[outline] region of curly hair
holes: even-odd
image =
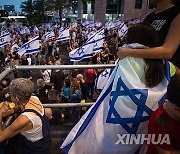
[[[18,78],[13,80],[12,81],[9,86],[10,92],[19,99],[21,103],[27,103],[29,100],[34,90],[34,85],[32,81],[28,79],[22,78]]]

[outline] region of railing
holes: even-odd
[[[13,64],[9,65],[8,66],[0,75],[0,81],[6,76],[14,70],[37,70],[42,69],[40,70],[45,69],[78,69],[95,68],[93,69],[102,68],[111,68],[115,67],[115,64],[106,64],[90,65],[41,65],[25,66],[20,66],[12,65]],[[52,104],[43,104],[44,107],[64,107],[62,108],[71,107],[85,107],[93,105],[93,102],[89,103],[68,103]]]
[[[43,104],[44,107],[56,108],[57,107],[65,108],[72,107],[88,107],[94,104],[94,102],[91,102],[87,103],[63,103],[49,104]]]

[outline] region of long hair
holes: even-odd
[[[130,27],[128,30],[126,41],[127,44],[134,43],[139,43],[143,45],[151,48],[152,47],[156,47],[160,45],[159,36],[157,32],[155,30],[150,24],[146,23],[138,23],[140,24],[136,24]],[[163,60],[159,59],[144,59],[145,63],[145,68],[144,66],[146,85],[149,87],[154,87],[158,85],[162,80],[164,76],[164,67]]]

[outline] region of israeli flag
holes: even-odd
[[[114,21],[110,21],[106,23],[106,27],[108,30],[113,29],[118,29],[119,27],[122,23],[120,20],[115,20],[117,21],[112,22]]]
[[[64,27],[61,27],[59,30],[59,35],[62,35],[60,34],[64,31]]]
[[[10,39],[11,41],[10,34],[9,33],[5,33],[1,35],[0,38],[0,47],[5,45],[10,44]]]
[[[93,47],[92,43],[88,43],[90,44],[86,44],[74,50],[69,53],[70,59],[70,61],[80,61],[85,58],[89,58],[93,56],[93,51],[92,53],[94,46]]]
[[[50,41],[49,40],[54,38],[55,36],[54,31],[50,31],[52,32],[48,32],[43,35],[42,39],[44,39],[44,42]]]
[[[95,41],[95,40],[99,40],[100,39],[105,38],[104,31],[104,27],[103,27],[95,33],[88,39],[86,43],[91,43]]]
[[[30,40],[26,43],[22,45],[20,49],[19,48],[18,53],[22,58],[23,55],[28,54],[36,53],[40,51],[40,40],[39,36],[36,37]]]
[[[103,29],[99,31],[95,34],[84,44],[80,47],[74,50],[69,53],[70,59],[70,61],[80,61],[85,58],[89,58],[93,56],[93,53],[97,52],[102,50],[104,41],[104,29]]]
[[[69,28],[68,28],[64,30],[59,36],[57,40],[57,41],[61,41],[68,40],[70,37]]]
[[[20,32],[20,34],[23,34],[21,35],[25,34],[29,35],[30,33],[30,31],[28,27],[23,27],[23,28]]]
[[[96,90],[100,89],[101,91],[105,86],[113,70],[112,68],[109,68],[105,69],[102,73],[101,72],[95,80],[95,84],[94,89]]]
[[[118,135],[131,134],[143,134],[147,133],[147,124],[149,119],[151,115],[164,101],[168,83],[170,79],[170,71],[169,64],[166,60],[165,65],[165,73],[164,78],[161,83],[157,86],[149,89],[141,79],[134,68],[133,69],[134,63],[139,66],[143,70],[144,66],[142,65],[143,59],[134,58],[130,57],[126,57],[118,62],[109,79],[103,90],[95,103],[83,116],[70,132],[65,140],[61,146],[65,153],[74,154],[78,153],[83,154],[125,154],[146,153],[141,149],[141,145],[137,144],[120,144],[116,142],[119,140]]]
[[[128,28],[124,22],[123,22],[119,28],[118,29],[118,34],[120,39],[121,39],[127,34],[128,30]]]

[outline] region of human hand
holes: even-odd
[[[5,114],[11,110],[12,110],[9,105],[10,103],[11,102],[6,102],[8,101],[4,102],[0,108],[0,114],[1,116]]]
[[[122,59],[126,57],[127,55],[126,50],[127,52],[127,48],[119,47],[118,50],[117,54],[119,59]]]

